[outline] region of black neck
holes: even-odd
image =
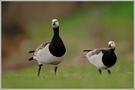
[[[54,36],[59,36],[59,25],[57,28],[53,28],[54,34]]]
[[[112,52],[116,51],[115,50],[115,48],[109,50]]]
[[[54,32],[54,34],[52,40],[50,44],[49,49],[52,55],[57,56],[55,57],[60,57],[65,54],[66,50],[65,46],[62,40],[59,35],[59,27],[55,28],[53,28]]]

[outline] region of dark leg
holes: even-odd
[[[41,75],[40,74],[40,71],[43,64],[39,64],[38,75],[37,76]]]
[[[98,69],[100,74],[101,74],[101,70],[99,69]]]
[[[58,66],[55,66],[54,69],[54,74],[56,75],[57,70]]]
[[[108,70],[108,74],[111,74],[111,72],[108,68],[107,72]]]

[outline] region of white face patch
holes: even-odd
[[[108,44],[108,46],[112,47],[110,48],[115,48],[115,44],[114,41],[109,41]]]
[[[57,28],[59,25],[59,23],[57,19],[53,19],[52,22],[52,26],[53,28]]]

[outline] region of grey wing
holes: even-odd
[[[99,54],[101,51],[101,49],[99,48],[97,49],[95,49],[91,51],[91,56],[96,55],[94,54]]]
[[[91,56],[96,54],[100,54],[98,53],[110,50],[107,48],[99,48],[95,49],[91,51],[89,52],[91,52]]]
[[[34,55],[40,50],[44,48],[46,45],[50,43],[51,42],[46,42],[40,45],[39,46],[36,50],[35,49]]]
[[[111,48],[101,48],[102,53],[106,53],[111,50],[109,49]]]

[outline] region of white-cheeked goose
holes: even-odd
[[[40,75],[40,71],[43,64],[50,64],[55,66],[54,69],[54,74],[56,75],[57,70],[58,66],[58,65],[64,58],[66,54],[66,49],[64,44],[62,40],[59,35],[59,23],[57,19],[53,19],[52,21],[52,25],[54,34],[52,38],[51,42],[46,42],[40,45],[36,50],[28,52],[31,53],[33,53],[33,55],[30,59],[29,57],[29,61],[33,60],[37,60],[37,61],[39,64],[38,72],[38,76]]]
[[[108,44],[108,48],[99,48],[91,50],[84,50],[84,52],[87,52],[86,57],[91,64],[94,65],[99,71],[101,75],[101,69],[107,69],[109,75],[110,73],[111,75],[111,72],[109,68],[113,66],[116,62],[117,60],[117,56],[115,52],[115,45],[114,41],[109,41]]]

